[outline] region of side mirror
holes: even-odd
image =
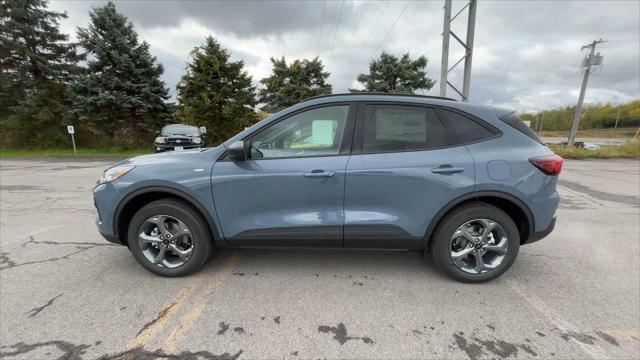
[[[207,130],[205,126],[201,126],[199,129],[201,134],[207,134]]]
[[[245,145],[244,141],[236,141],[229,146],[228,149],[229,158],[234,161],[246,161]]]

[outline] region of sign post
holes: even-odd
[[[68,124],[67,129],[68,132],[71,136],[73,147],[74,155],[76,152],[76,146],[74,136],[75,131],[73,125],[69,125]]]

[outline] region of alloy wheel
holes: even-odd
[[[475,219],[462,224],[453,234],[450,241],[450,256],[456,267],[465,272],[473,274],[479,274],[488,272],[494,270],[500,266],[504,260],[508,251],[508,239],[505,231],[500,224],[492,220],[486,219]]]
[[[145,258],[150,262],[160,267],[169,268],[175,268],[183,265],[188,261],[192,254],[194,249],[194,244],[191,232],[182,221],[174,217],[166,215],[157,215],[147,219],[141,226],[138,232],[138,239],[140,248]]]

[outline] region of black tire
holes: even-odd
[[[146,269],[156,274],[167,277],[172,277],[185,276],[193,273],[200,269],[210,257],[213,249],[213,241],[207,224],[199,212],[186,202],[176,199],[162,199],[148,204],[141,208],[133,217],[129,225],[128,232],[128,245],[136,260]],[[159,215],[166,215],[182,221],[189,231],[192,245],[192,252],[189,258],[180,266],[173,268],[163,267],[153,263],[145,257],[139,241],[138,240],[138,235],[147,219]]]
[[[433,260],[437,267],[451,278],[461,282],[474,283],[484,282],[497,278],[509,269],[517,257],[520,244],[520,238],[518,229],[515,223],[505,212],[494,206],[484,203],[474,203],[461,206],[445,216],[439,224],[432,239],[430,251]],[[464,224],[475,219],[488,219],[500,225],[506,234],[507,238],[507,251],[502,261],[497,267],[486,272],[476,273],[465,272],[455,264],[451,256],[452,236],[457,229]]]

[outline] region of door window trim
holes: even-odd
[[[449,107],[429,104],[399,102],[395,101],[360,101],[358,104],[358,109],[351,154],[354,155],[380,154],[391,153],[417,152],[437,150],[469,145],[494,139],[502,136],[502,132],[499,129],[476,117],[463,111]],[[362,150],[364,133],[364,124],[367,106],[375,106],[378,105],[385,105],[409,107],[417,107],[427,109],[433,109],[438,119],[445,129],[445,133],[446,141],[452,143],[450,145],[438,146],[418,149],[378,151],[372,152],[369,151],[365,152]],[[485,128],[494,134],[494,136],[471,142],[460,142],[456,133],[448,126],[449,120],[446,115],[442,110],[448,110],[459,114]]]
[[[450,130],[442,120],[436,106],[427,104],[411,103],[387,101],[363,101],[359,103],[358,113],[351,155],[377,154],[428,151],[443,148],[445,147],[432,147],[417,149],[384,150],[378,151],[363,151],[364,125],[366,113],[366,106],[372,106],[385,105],[407,107],[414,107],[434,110],[434,114],[445,130],[445,136],[448,140],[451,137]],[[444,146],[448,148],[452,146]]]
[[[318,158],[323,157],[349,156],[352,149],[355,120],[357,113],[357,102],[349,101],[343,101],[341,102],[336,102],[319,104],[306,107],[285,115],[257,129],[243,138],[245,145],[245,152],[247,155],[247,161],[277,160],[290,159]],[[339,151],[337,154],[294,156],[254,159],[250,158],[250,146],[254,137],[273,126],[292,117],[304,112],[320,108],[340,106],[345,105],[349,107]],[[227,156],[227,150],[219,159],[219,161],[231,161]]]

